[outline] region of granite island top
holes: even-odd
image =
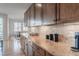
[[[31,41],[37,45],[38,46],[45,50],[51,54],[57,56],[79,56],[79,52],[75,52],[71,50],[71,48],[70,44],[63,42],[56,42],[44,39],[43,39],[38,36],[30,36]],[[25,33],[22,33],[24,34],[20,34],[23,35],[25,37],[27,37]]]
[[[33,43],[34,43],[48,52],[53,55],[58,56],[72,56],[73,55],[73,51],[72,53],[70,46],[67,44],[63,42],[56,42],[44,39],[42,39],[38,36],[31,36],[31,39]]]

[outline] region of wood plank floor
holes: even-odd
[[[20,45],[20,41],[14,37],[10,37],[9,39],[4,41],[4,46],[3,50],[4,48],[3,52],[3,56],[25,56],[22,50],[21,49]]]
[[[1,57],[3,52],[2,51],[2,47],[0,47],[0,55]]]

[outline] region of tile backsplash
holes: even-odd
[[[46,39],[45,35],[46,37],[47,33],[48,35],[51,34],[57,33],[64,36],[64,40],[68,42],[68,44],[71,44],[71,46],[75,46],[75,37],[74,39],[75,35],[75,32],[79,32],[79,23],[77,22],[75,23],[70,23],[62,24],[51,26],[47,26],[33,27],[31,29],[31,33],[39,33],[39,35],[42,39]]]

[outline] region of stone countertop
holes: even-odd
[[[38,36],[30,36],[32,42],[34,43],[48,52],[53,55],[58,56],[79,56],[79,52],[75,52],[71,50],[71,46],[70,46],[69,42],[56,42],[44,39],[43,39]],[[29,36],[25,33],[22,33],[20,34],[26,38]]]
[[[73,54],[69,45],[69,44],[62,42],[56,42],[44,39],[43,39],[38,36],[31,36],[32,42],[34,43],[48,52],[53,55],[58,56],[72,56]]]

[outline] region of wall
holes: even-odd
[[[32,33],[39,33],[40,37],[43,39],[45,39],[45,35],[47,34],[51,34],[58,33],[61,35],[63,35],[64,39],[64,42],[66,42],[72,46],[75,46],[75,32],[79,32],[79,22],[74,22],[76,23],[70,23],[62,24],[51,26],[46,26],[36,27],[32,27],[31,30]]]

